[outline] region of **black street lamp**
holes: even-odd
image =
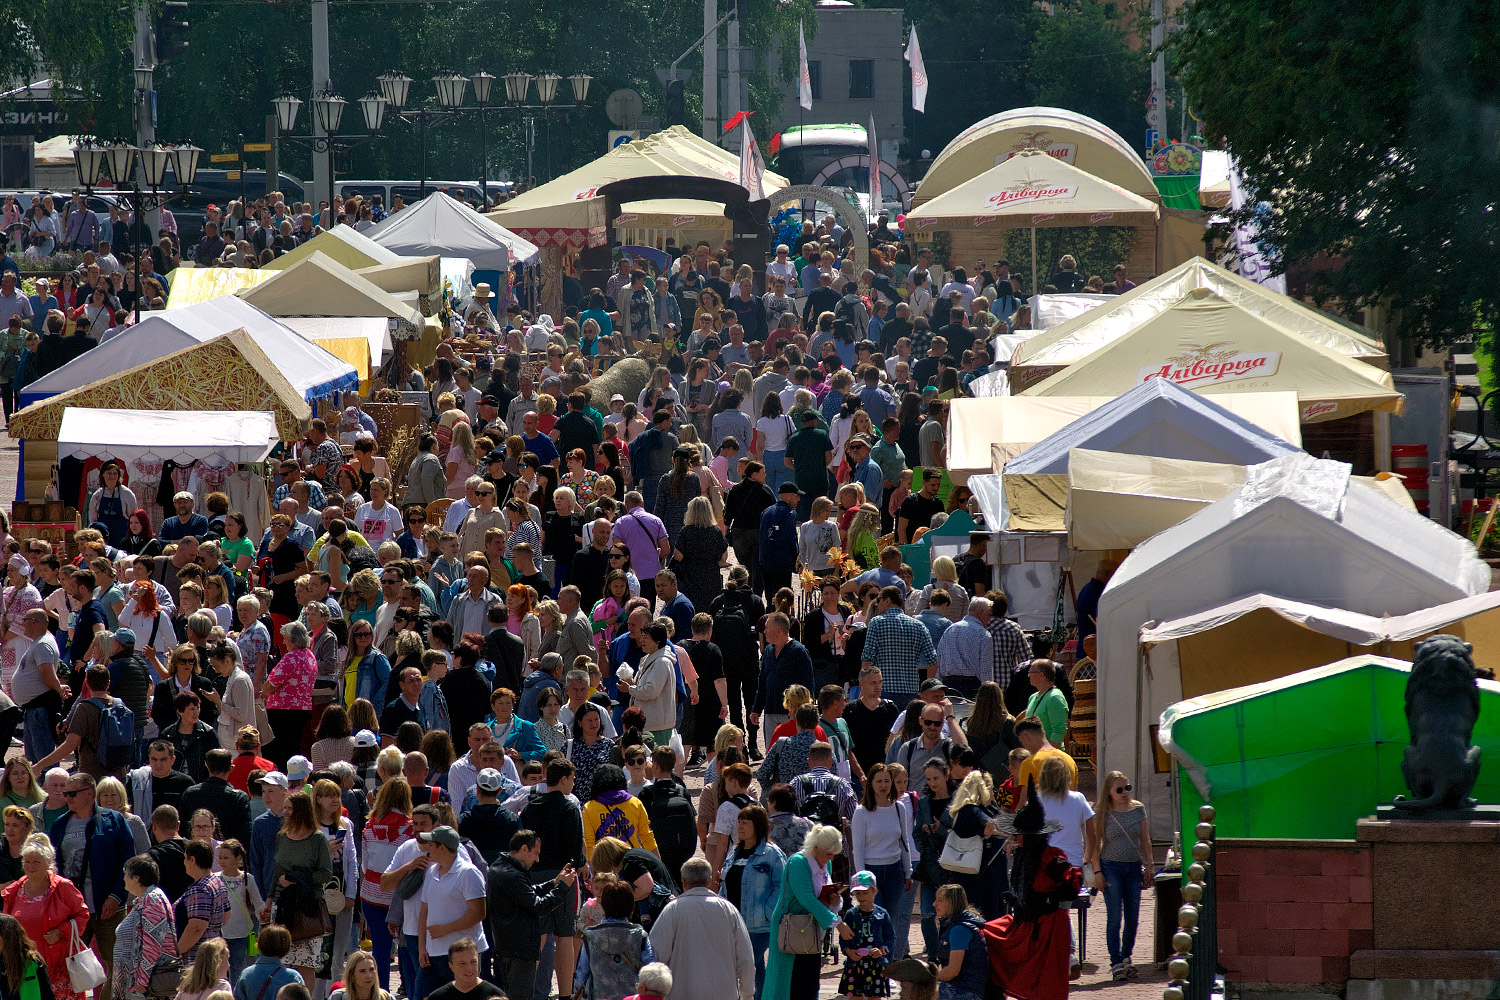
[[[107,165],[113,183],[116,202],[132,215],[132,226],[138,233],[141,215],[166,206],[171,201],[186,195],[195,180],[202,149],[187,141],[171,144],[153,142],[139,148],[121,139],[106,142],[91,136],[81,136],[73,150],[76,176],[79,184],[90,196],[101,180]],[[135,313],[139,324],[144,291],[141,280],[141,259],[150,247],[132,246],[136,289]],[[169,163],[173,170],[179,189],[176,194],[162,194],[161,190]],[[145,190],[132,169],[138,156]]]
[[[388,96],[371,92],[358,101],[368,134],[338,135],[348,101],[328,87],[312,96],[313,113],[321,135],[296,136],[292,134],[303,100],[288,91],[272,101],[278,124],[277,142],[284,140],[309,144],[315,154],[322,154],[372,139],[383,123]],[[336,190],[336,169],[334,157],[330,157],[329,198],[330,214]]]

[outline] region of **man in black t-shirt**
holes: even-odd
[[[450,946],[447,957],[454,980],[438,988],[428,995],[429,1000],[489,1000],[493,998],[503,998],[507,995],[500,987],[479,977],[479,956],[475,942],[468,938],[463,938]]]
[[[941,470],[927,466],[924,470],[922,485],[920,491],[909,495],[898,509],[896,521],[897,543],[903,545],[911,543],[915,532],[919,529],[930,527],[933,516],[943,511],[943,504],[937,495],[941,482]]]
[[[864,666],[859,675],[860,698],[850,702],[844,709],[843,718],[848,725],[852,742],[852,754],[862,770],[866,772],[875,764],[883,761],[890,735],[890,731],[901,709],[893,702],[882,698],[882,675],[880,669],[872,664]]]
[[[971,596],[982,596],[991,588],[992,571],[986,560],[989,541],[988,532],[970,532],[968,550],[960,555],[955,561],[959,582]]]

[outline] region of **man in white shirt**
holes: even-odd
[[[33,312],[29,297],[17,288],[16,273],[6,270],[0,277],[0,327],[8,326],[11,316],[19,316],[24,322],[32,320]]]
[[[489,949],[484,927],[487,902],[486,875],[469,860],[462,848],[458,832],[451,826],[444,825],[417,835],[420,848],[431,860],[425,871],[423,886],[419,896],[419,973],[416,996],[427,996],[453,979],[448,958],[448,948],[462,938],[471,938],[481,952]]]
[[[569,669],[563,679],[564,693],[568,701],[559,709],[558,722],[571,727],[576,713],[587,699],[589,682],[589,676],[585,671],[577,669]],[[613,739],[618,737],[609,711],[601,711],[602,724],[600,732],[601,736]]]

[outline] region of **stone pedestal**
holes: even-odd
[[[1351,954],[1347,1000],[1485,1000],[1500,991],[1500,891],[1500,821],[1428,821],[1380,816],[1358,822],[1356,840],[1370,847],[1372,862],[1372,947]]]

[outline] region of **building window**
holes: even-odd
[[[811,95],[814,100],[818,100],[822,98],[821,76],[821,60],[809,60],[808,65]]]
[[[849,64],[849,99],[870,99],[874,97],[873,90],[874,60],[851,60]]]

